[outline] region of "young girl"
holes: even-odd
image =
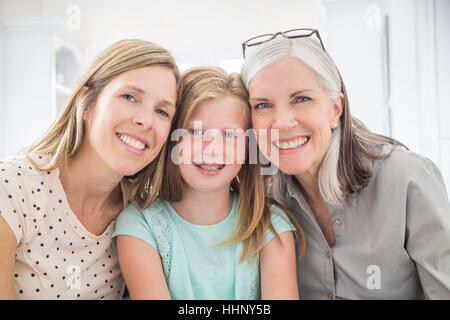
[[[282,210],[274,205],[269,206],[265,202],[263,181],[260,164],[248,164],[248,151],[245,144],[239,142],[250,125],[250,113],[247,93],[238,74],[227,75],[221,68],[200,67],[188,70],[181,77],[181,97],[172,128],[187,132],[179,142],[170,140],[159,198],[149,208],[142,209],[134,203],[120,214],[113,237],[113,243],[117,248],[121,269],[132,299],[298,299],[294,236],[292,232],[296,229]],[[305,243],[300,233],[300,250]]]

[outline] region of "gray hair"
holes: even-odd
[[[273,63],[287,56],[295,57],[301,60],[316,72],[320,84],[331,99],[336,99],[342,91],[342,85],[339,73],[334,63],[328,54],[324,51],[319,43],[311,37],[303,38],[289,39],[280,37],[255,47],[247,56],[242,67],[241,74],[247,90],[251,80],[255,74],[268,65]],[[338,162],[340,150],[340,144],[341,126],[338,121],[338,127],[333,130],[332,137],[319,170],[318,184],[321,195],[326,202],[340,207],[345,203],[345,197],[338,176]],[[279,202],[284,203],[285,191],[282,185],[282,177],[283,173],[280,172],[269,178],[267,193]]]

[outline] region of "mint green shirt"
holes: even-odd
[[[260,286],[259,257],[254,264],[250,258],[239,264],[243,249],[243,243],[232,245],[213,246],[228,238],[233,232],[238,197],[235,193],[232,209],[225,219],[214,225],[196,225],[187,221],[177,214],[169,202],[158,199],[147,209],[143,211],[134,203],[127,207],[118,218],[115,231],[112,237],[113,248],[116,252],[116,236],[121,235],[127,235],[135,237],[144,241],[156,249],[160,254],[167,283],[172,299],[200,299],[223,300],[240,299],[251,300],[260,298]],[[271,221],[278,234],[295,229],[284,212],[273,204],[270,208],[271,214]],[[269,229],[266,234],[266,244],[275,237]]]

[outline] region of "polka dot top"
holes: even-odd
[[[117,256],[112,250],[110,237],[114,230],[115,219],[108,227],[102,235],[98,236],[87,231],[70,208],[59,178],[59,169],[45,172],[36,169],[24,154],[14,158],[0,161],[0,214],[13,231],[17,241],[14,274],[16,299],[120,299],[124,289],[124,282],[120,272]],[[45,157],[32,156],[39,165],[49,159]]]

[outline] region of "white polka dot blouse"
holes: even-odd
[[[58,169],[47,172],[38,171],[23,154],[14,158],[0,161],[0,214],[10,227],[17,239],[14,274],[16,299],[120,299],[124,289],[124,282],[120,272],[118,260],[112,249],[110,237],[114,230],[115,219],[108,227],[102,235],[98,236],[87,231],[70,208],[60,181]],[[39,164],[49,160],[44,157],[32,157]]]

